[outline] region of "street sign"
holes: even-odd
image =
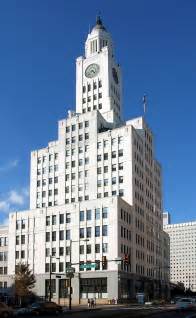
[[[88,269],[95,268],[97,267],[97,264],[96,263],[92,264],[91,263],[87,264],[82,264],[80,265],[80,269],[86,269],[84,268]]]
[[[75,272],[75,268],[71,267],[67,267],[66,269],[66,273],[74,273]]]
[[[61,275],[56,275],[56,278],[61,278]]]

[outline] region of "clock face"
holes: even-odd
[[[100,68],[98,64],[92,63],[94,64],[90,64],[86,69],[85,72],[85,76],[89,78],[91,78],[95,77],[98,73]]]
[[[117,72],[115,68],[112,68],[112,72],[113,78],[116,84],[118,84],[119,80],[118,81],[118,76]]]

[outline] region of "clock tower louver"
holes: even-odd
[[[76,61],[76,113],[85,113],[98,109],[107,122],[113,123],[115,125],[122,121],[122,105],[121,82],[121,72],[119,64],[116,63],[114,56],[112,39],[101,21],[100,17],[97,17],[96,24],[88,35],[85,45],[85,56],[78,57]]]

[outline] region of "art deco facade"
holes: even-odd
[[[53,290],[54,298],[68,297],[65,291],[66,281],[66,269],[70,267],[70,261],[75,270],[73,281],[73,301],[77,303],[88,297],[95,297],[103,301],[114,297],[121,298],[134,297],[136,292],[146,290],[151,294],[156,292],[156,281],[166,286],[168,281],[168,238],[162,229],[162,191],[161,168],[155,157],[152,132],[142,117],[123,122],[122,113],[121,70],[115,60],[112,39],[99,18],[85,42],[85,56],[76,59],[76,112],[68,111],[68,118],[58,121],[58,140],[49,143],[47,147],[31,152],[30,210],[10,214],[9,225],[9,260],[8,270],[10,275],[14,274],[15,268],[20,261],[28,262],[36,275],[37,279],[36,290],[39,295],[43,296],[47,294],[50,265],[52,259]],[[115,259],[129,258],[128,265],[123,261],[119,265]],[[87,264],[97,264],[89,269]],[[57,280],[55,274],[61,274]]]

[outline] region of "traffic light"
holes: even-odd
[[[128,254],[124,254],[124,256],[123,260],[126,266],[127,265],[130,263],[129,255]]]
[[[106,256],[102,256],[102,269],[107,269],[107,260]]]

